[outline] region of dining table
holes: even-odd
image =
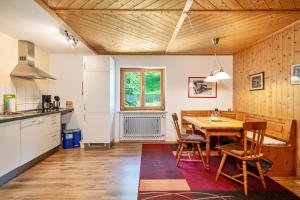
[[[195,129],[196,129],[202,132],[205,136],[206,143],[205,152],[205,160],[206,168],[210,170],[210,159],[211,147],[210,145],[211,137],[216,136],[229,136],[227,137],[233,136],[240,137],[242,133],[243,127],[243,121],[225,117],[213,117],[215,118],[207,117],[200,117],[188,116],[182,118],[186,120],[186,121],[193,125],[194,125]]]

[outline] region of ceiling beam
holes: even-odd
[[[174,31],[170,40],[166,49],[165,53],[167,53],[171,47],[175,40],[184,22],[186,18],[187,16],[188,18],[188,13],[193,3],[193,0],[187,0],[185,4],[184,8],[180,17],[178,21]]]
[[[92,51],[96,54],[98,54],[98,51],[84,39],[78,34],[65,22],[46,4],[43,0],[35,0],[35,2],[41,6],[44,9],[60,23],[69,31],[79,40],[84,44]],[[107,52],[106,51],[103,47],[103,52]],[[62,36],[63,38],[63,35]]]

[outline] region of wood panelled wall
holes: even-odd
[[[300,22],[298,22],[285,28],[275,33],[269,37],[251,47],[238,52],[234,56],[234,100],[233,105],[235,111],[242,111],[252,113],[278,117],[291,118],[296,119],[298,124],[297,133],[297,176],[300,176],[300,93],[300,85],[291,85],[290,80],[291,64],[300,63]],[[249,75],[260,72],[265,72],[265,90],[249,91]]]

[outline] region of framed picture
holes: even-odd
[[[260,73],[250,75],[249,77],[250,79],[250,91],[259,90],[263,90],[264,88],[264,72],[260,72]]]
[[[291,65],[291,84],[298,85],[300,85],[300,64],[293,64],[295,65]]]
[[[217,83],[215,82],[204,82],[204,79],[207,77],[189,77],[188,80],[188,98],[217,98]]]

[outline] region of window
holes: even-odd
[[[120,83],[121,93],[120,98],[121,96],[121,110],[164,110],[164,69],[134,68],[121,68],[121,79]]]

